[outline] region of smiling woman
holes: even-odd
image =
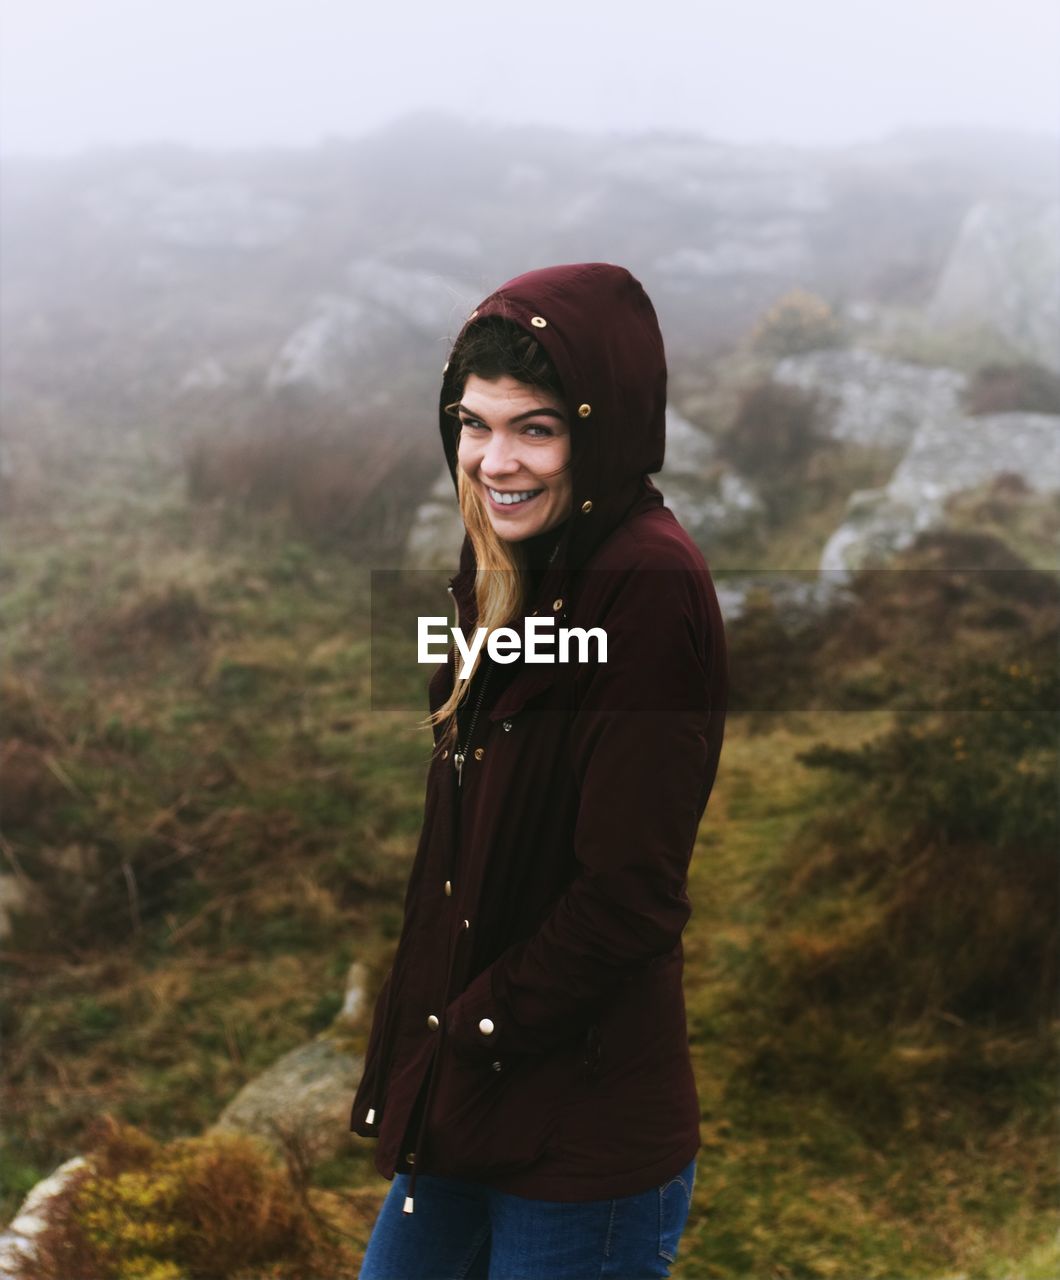
[[[683,999],[681,933],[688,919],[687,866],[720,758],[728,671],[720,610],[706,563],[650,481],[664,455],[666,366],[656,314],[640,283],[621,266],[586,262],[531,271],[496,290],[467,318],[444,371],[437,422],[466,531],[458,571],[449,584],[457,619],[421,619],[455,638],[427,685],[433,741],[419,842],[406,893],[401,938],[377,1002],[349,1127],[377,1141],[375,1167],[393,1183],[370,1238],[361,1280],[535,1276],[558,1280],[667,1276],[691,1205],[700,1119]],[[575,660],[532,652],[544,637],[579,640]]]
[[[505,376],[490,380],[471,373],[467,379],[461,403],[455,406],[461,426],[457,462],[470,483],[475,486],[486,506],[492,526],[499,537],[515,542],[551,530],[568,516],[571,504],[570,461],[570,432],[559,396]]]

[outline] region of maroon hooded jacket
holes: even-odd
[[[560,626],[606,629],[609,660],[522,665],[474,724],[460,779],[438,728],[427,778],[423,826],[405,897],[403,927],[393,963],[379,994],[349,1127],[362,1136],[378,1137],[374,1164],[384,1177],[411,1172],[406,1211],[412,1211],[416,1174],[423,1172],[476,1179],[504,1191],[541,1199],[581,1201],[639,1194],[678,1173],[698,1151],[700,1113],[687,1041],[681,935],[689,916],[687,865],[717,770],[726,709],[727,665],[722,620],[708,567],[647,476],[662,468],[667,366],[653,305],[633,275],[616,265],[592,263],[547,268],[518,276],[489,296],[466,321],[501,313],[525,327],[546,349],[562,379],[572,432],[573,505],[554,557],[525,613],[553,617]],[[449,584],[466,636],[476,624],[474,553],[465,535],[459,571]],[[455,421],[443,411],[462,391],[444,378],[439,419],[445,455],[456,483]],[[446,700],[454,677],[452,652],[429,681],[431,710]]]

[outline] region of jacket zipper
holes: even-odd
[[[467,748],[470,744],[491,673],[493,667],[488,667],[484,674],[481,687],[475,706],[472,718],[465,741],[464,748],[457,744],[454,753],[454,765],[456,769],[458,787],[462,785],[462,769],[465,761]]]
[[[456,770],[458,787],[462,786],[462,770],[466,757],[466,750],[470,744],[491,673],[492,667],[488,667],[485,672],[463,748],[457,743],[454,752],[453,760]],[[452,599],[454,610],[454,626],[459,626],[459,612],[453,588],[451,584],[447,589]]]

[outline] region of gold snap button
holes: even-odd
[[[588,403],[584,403],[579,406],[578,411],[579,416],[586,418],[591,414],[591,407]]]
[[[446,880],[444,883],[444,890],[445,896],[451,896],[452,892],[452,886],[450,880]]]
[[[494,1022],[488,1018],[482,1018],[478,1024],[478,1028],[483,1035],[490,1035],[494,1032],[495,1026]]]
[[[484,756],[485,752],[484,748],[480,747],[475,750],[474,755],[475,760],[481,760]]]
[[[415,1164],[415,1152],[408,1152],[405,1157],[408,1164]]]
[[[588,513],[591,511],[593,504],[591,500],[586,500],[581,506],[581,511],[584,513]]]
[[[562,608],[563,602],[563,598],[557,598],[553,603],[552,607],[553,611],[557,611]]]
[[[543,328],[547,326],[547,322],[542,316],[533,316],[531,319],[531,323],[534,327]]]
[[[432,1029],[436,1029],[440,1026],[439,1018],[433,1014],[429,1014],[427,1020],[428,1026]]]

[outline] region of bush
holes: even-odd
[[[966,394],[965,401],[968,414],[981,415],[1009,412],[1030,412],[1052,414],[1060,414],[1060,376],[1043,366],[1030,362],[1015,364],[992,363],[977,369]]]
[[[844,1015],[888,1024],[940,1014],[970,1021],[1031,1027],[1054,1014],[1060,926],[1055,854],[1059,839],[1056,706],[1060,700],[1060,671],[1048,651],[1036,660],[1005,663],[974,658],[957,663],[923,709],[899,711],[893,729],[855,751],[822,745],[798,757],[805,765],[831,770],[833,778],[819,816],[804,830],[787,860],[767,966],[778,997],[789,1013],[815,1001],[844,1007]]]
[[[751,341],[755,350],[778,357],[839,345],[841,338],[840,327],[830,305],[817,295],[805,290],[796,288],[783,295],[766,313],[753,331]]]
[[[794,482],[793,478],[801,475],[807,462],[826,439],[817,425],[818,404],[816,395],[767,380],[750,387],[742,394],[734,420],[725,440],[725,455],[740,471],[762,482]]]
[[[294,1268],[285,1274],[297,1275],[299,1261],[307,1262],[319,1243],[311,1225],[311,1217],[286,1170],[274,1165],[261,1147],[242,1135],[215,1134],[161,1145],[137,1129],[106,1117],[95,1130],[96,1145],[85,1168],[77,1172],[47,1209],[47,1227],[37,1239],[38,1257],[26,1265],[25,1280],[63,1280],[90,1276],[95,1280],[219,1280],[245,1268],[287,1259]]]

